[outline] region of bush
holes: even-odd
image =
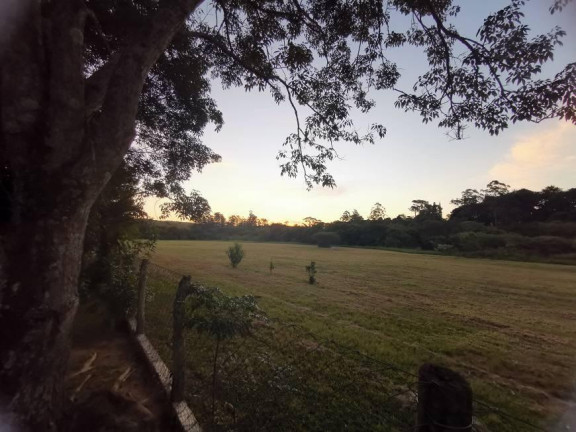
[[[232,268],[237,268],[238,265],[242,260],[245,254],[241,244],[235,243],[233,246],[229,247],[229,248],[226,253],[229,259],[232,266]]]
[[[457,249],[467,252],[489,249],[495,249],[506,246],[507,242],[505,237],[500,235],[477,232],[462,232],[452,237],[452,242]]]
[[[316,265],[314,261],[312,261],[310,265],[311,266],[306,266],[306,270],[308,274],[309,278],[309,284],[315,284],[316,282],[315,276],[317,272],[316,267]]]
[[[138,264],[143,257],[148,257],[155,247],[155,241],[140,241],[118,240],[112,249],[105,255],[96,256],[91,260],[85,256],[86,264],[81,277],[80,294],[84,297],[95,297],[104,303],[108,313],[113,320],[124,319],[135,306],[137,294],[136,287],[138,276]]]
[[[418,244],[414,237],[407,231],[393,228],[394,229],[389,229],[386,235],[384,246],[392,248],[415,248]]]
[[[549,236],[565,238],[576,238],[576,223],[572,222],[553,221],[551,222],[535,222],[524,224],[520,224],[516,226],[510,227],[510,231],[526,236],[534,237],[539,236]]]
[[[490,230],[490,227],[489,227],[484,224],[474,221],[464,221],[459,223],[459,231],[464,232],[486,232]]]
[[[569,239],[559,237],[549,236],[528,237],[522,236],[510,236],[510,243],[514,248],[528,252],[546,256],[550,255],[570,253],[576,251],[575,243]]]
[[[327,248],[331,247],[340,243],[341,239],[338,233],[334,232],[319,232],[312,235],[312,240],[320,247]]]
[[[418,223],[417,228],[418,232],[421,237],[429,238],[436,237],[442,237],[448,235],[450,230],[450,226],[445,221],[441,220],[423,220]]]

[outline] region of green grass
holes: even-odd
[[[358,349],[369,355],[414,371],[425,361],[447,365],[463,373],[470,381],[476,395],[515,416],[546,425],[553,421],[567,408],[574,383],[574,360],[576,353],[576,266],[482,260],[421,254],[409,254],[379,250],[344,248],[325,249],[304,245],[261,243],[244,243],[245,257],[236,270],[231,268],[225,253],[230,242],[204,241],[159,241],[152,262],[190,276],[193,281],[219,287],[229,294],[253,294],[260,297],[259,302],[271,317],[299,324],[315,334]],[[316,261],[318,285],[308,285],[305,266]],[[271,258],[276,269],[270,275],[269,266]],[[168,303],[171,296],[170,292],[164,292]]]

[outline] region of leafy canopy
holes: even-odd
[[[161,197],[172,197],[176,205],[164,208],[198,220],[210,212],[209,205],[195,192],[187,198],[181,185],[192,173],[221,158],[202,142],[202,131],[211,122],[218,130],[223,124],[222,115],[209,95],[211,79],[219,79],[224,86],[269,92],[277,103],[287,102],[294,110],[295,130],[286,139],[278,155],[282,174],[295,177],[301,171],[308,186],[315,184],[332,187],[335,183],[325,164],[337,156],[335,144],[339,142],[372,143],[387,132],[383,124],[374,124],[363,134],[352,124],[351,115],[354,111],[367,112],[374,107],[372,91],[389,91],[397,95],[396,106],[407,111],[417,111],[425,122],[434,121],[460,139],[467,124],[497,134],[515,121],[540,121],[547,118],[559,118],[576,123],[576,63],[569,64],[552,78],[540,78],[543,64],[551,59],[565,32],[557,27],[542,35],[533,36],[523,21],[523,0],[512,0],[508,6],[488,16],[473,37],[451,23],[465,9],[448,0],[330,1],[322,0],[216,0],[205,2],[187,21],[149,74],[141,97],[137,120],[137,135],[126,161],[140,175],[143,192]],[[154,0],[88,0],[94,17],[86,32],[86,75],[111,59],[133,29],[148,25],[161,2]],[[410,89],[397,88],[401,68],[387,57],[389,49],[410,46],[420,47],[428,60],[428,68]],[[557,0],[551,4],[551,12],[560,11],[569,1]],[[401,14],[412,18],[406,28],[399,28]]]
[[[376,203],[375,203],[370,212],[369,218],[367,219],[374,221],[381,220],[385,218],[386,216],[386,210],[382,204],[378,202]]]

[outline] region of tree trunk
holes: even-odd
[[[0,208],[0,278],[0,417],[12,412],[19,422],[41,431],[54,429],[60,406],[62,386],[68,357],[70,332],[78,302],[77,287],[85,228],[91,206],[125,155],[135,134],[135,120],[141,91],[148,72],[166,48],[179,28],[202,0],[162,0],[146,26],[131,34],[102,67],[87,79],[84,74],[84,23],[89,14],[84,0],[52,1],[24,0],[13,4],[22,9],[20,19],[9,20],[3,32],[7,37],[6,50],[0,52]]]
[[[0,337],[2,348],[0,352],[0,391],[7,406],[2,408],[18,415],[18,422],[28,425],[34,430],[50,430],[55,428],[54,422],[60,409],[62,385],[69,353],[69,337],[78,302],[77,285],[81,259],[83,239],[89,207],[85,202],[72,214],[62,214],[57,210],[38,221],[13,226],[13,231],[1,240],[7,247],[1,258],[1,277],[3,284],[1,292]]]
[[[50,25],[43,28],[43,18],[39,1],[24,1],[26,16],[9,29],[12,39],[0,63],[0,165],[2,169],[0,182],[6,197],[0,223],[0,413],[11,413],[13,421],[36,430],[54,430],[62,399],[61,395],[69,352],[70,332],[78,302],[77,287],[85,228],[91,205],[109,177],[86,162],[88,158],[82,156],[85,131],[82,47],[76,34],[83,28],[82,1],[55,2],[50,17]]]

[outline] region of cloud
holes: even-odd
[[[539,189],[552,184],[561,187],[576,187],[576,128],[568,122],[554,124],[546,129],[533,134],[521,137],[513,144],[510,150],[503,160],[492,167],[489,172],[489,179],[497,179],[509,184],[514,188],[526,188]]]

